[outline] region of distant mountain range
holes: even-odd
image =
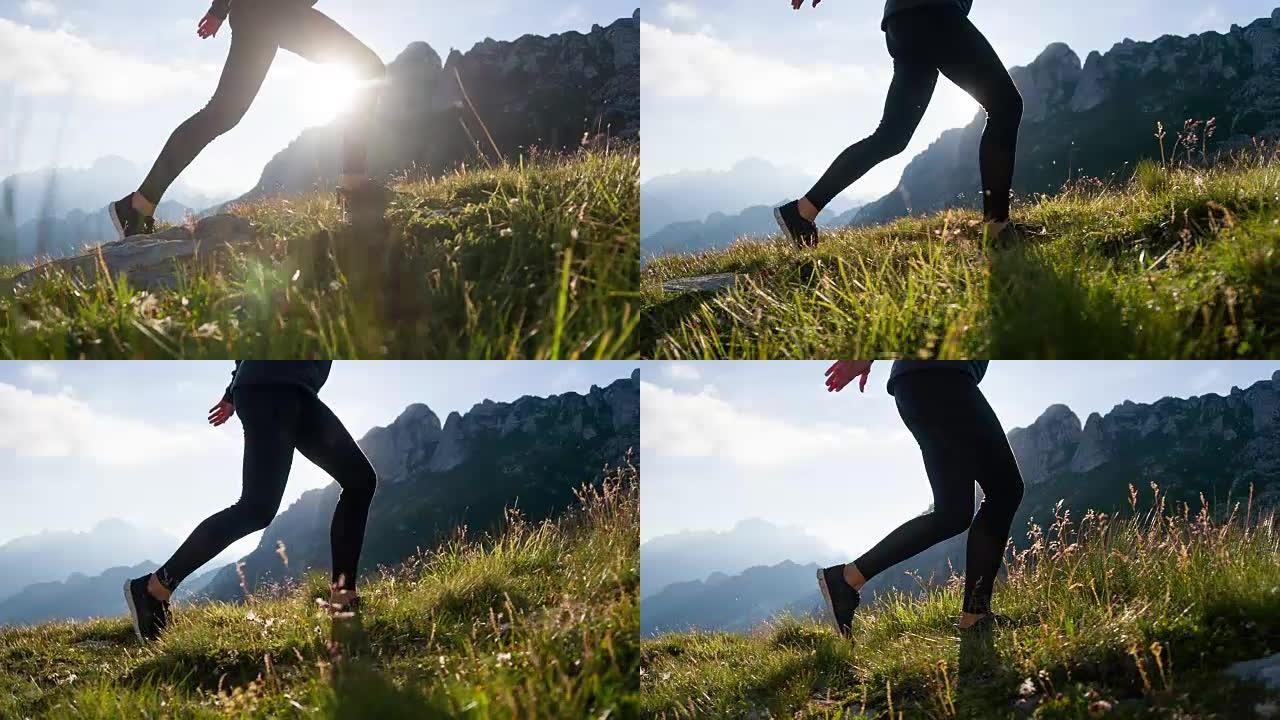
[[[676,222],[641,240],[642,261],[660,255],[695,253],[727,247],[737,240],[745,238],[760,238],[775,235],[779,232],[773,213],[773,208],[785,201],[781,200],[771,204],[750,207],[736,214],[713,213],[703,221]],[[818,216],[818,224],[829,227],[841,227],[850,224],[862,206],[858,205],[837,214],[828,209]]]
[[[75,574],[93,576],[113,567],[135,564],[145,559],[167,558],[177,546],[178,539],[161,531],[141,528],[122,520],[108,519],[86,532],[48,532],[18,538],[0,545],[0,576],[5,579],[0,588],[0,601],[33,584],[62,581]]]
[[[1208,32],[1187,37],[1166,35],[1152,42],[1123,41],[1104,54],[1092,51],[1084,62],[1065,44],[1054,43],[1029,65],[1010,70],[1027,106],[1020,134],[1014,189],[1018,195],[1057,192],[1069,179],[1085,176],[1126,180],[1139,159],[1162,157],[1154,135],[1158,121],[1166,127],[1165,151],[1170,154],[1185,120],[1216,118],[1217,133],[1208,143],[1209,152],[1249,146],[1254,137],[1280,138],[1280,11],[1278,7],[1269,18],[1256,20],[1244,28],[1234,24],[1228,33]],[[947,131],[906,167],[897,189],[865,207],[856,218],[857,224],[876,224],[909,214],[922,214],[953,206],[979,205],[978,143],[985,123],[981,111],[967,127]]]
[[[484,401],[465,414],[451,413],[444,423],[425,405],[410,405],[391,425],[372,429],[359,442],[381,479],[370,513],[362,561],[363,570],[399,563],[419,549],[431,549],[463,528],[475,535],[500,527],[506,508],[517,508],[525,519],[534,521],[555,516],[576,502],[574,492],[585,482],[601,479],[604,466],[621,464],[630,449],[639,448],[639,370],[635,374],[584,394],[570,393],[547,397],[525,397],[510,403]],[[307,568],[329,568],[329,526],[340,488],[335,485],[308,492],[274,520],[253,552],[243,559],[243,571],[250,591],[265,581],[299,577]],[[210,581],[206,594],[217,599],[238,600],[244,596],[235,568],[227,566]],[[287,568],[276,550],[283,543],[288,557]]]
[[[34,624],[50,621],[76,621],[102,617],[112,617],[122,615],[126,608],[122,590],[125,581],[155,571],[158,562],[147,560],[131,567],[125,566],[109,568],[96,576],[74,573],[64,581],[32,584],[0,602],[0,626]],[[174,595],[174,602],[186,602],[198,596],[216,572],[211,570],[191,576]]]
[[[109,156],[99,159],[89,168],[56,168],[12,175],[0,182],[0,262],[27,261],[39,255],[58,256],[115,238],[115,231],[106,212],[106,206],[136,188],[145,176],[146,170],[121,157]],[[203,194],[178,181],[172,187],[157,210],[157,218],[164,222],[181,222],[187,214],[195,214],[226,199]]]
[[[1028,488],[1014,522],[1012,536],[1015,547],[1026,547],[1028,522],[1049,525],[1057,502],[1077,520],[1088,508],[1127,516],[1130,483],[1139,491],[1138,511],[1150,509],[1150,483],[1157,483],[1170,511],[1185,502],[1198,512],[1201,493],[1217,513],[1228,514],[1234,503],[1247,503],[1252,488],[1253,511],[1280,506],[1280,370],[1270,378],[1222,396],[1214,394],[1184,399],[1168,398],[1147,405],[1125,401],[1106,414],[1093,413],[1083,422],[1065,405],[1050,406],[1030,427],[1013,429],[1007,434]],[[792,554],[785,563],[763,563],[746,571],[724,570],[703,575],[700,582],[672,583],[641,600],[642,633],[649,634],[693,628],[743,631],[778,613],[807,614],[820,607],[813,569],[829,560]],[[912,575],[934,582],[944,581],[951,567],[963,572],[966,534],[945,542],[873,579],[864,590],[864,602],[889,589],[913,592],[919,587]],[[671,576],[671,568],[688,573],[694,570],[678,561],[677,544],[672,543],[661,563],[645,563],[642,545],[642,584],[649,575]],[[728,554],[731,549],[718,547],[717,553]],[[696,541],[682,544],[692,550]]]
[[[655,537],[640,545],[642,599],[658,593],[670,585],[702,580],[715,573],[732,575],[755,566],[767,566],[790,560],[795,561],[835,562],[840,555],[824,541],[794,527],[782,527],[758,518],[743,520],[726,532],[701,531],[680,533]]]
[[[742,160],[726,171],[689,171],[654,177],[641,185],[641,230],[642,242],[674,224],[706,221],[711,225],[720,224],[715,220],[719,215],[756,214],[743,209],[773,204],[784,198],[793,199],[808,189],[817,178],[803,171],[778,167],[762,159],[750,158]],[[828,208],[833,216],[848,212],[855,204],[841,196]],[[649,247],[677,246],[681,243],[665,241],[659,245],[645,244],[644,254],[653,254]]]

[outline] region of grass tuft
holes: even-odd
[[[1125,520],[1090,511],[1076,524],[1061,510],[1049,528],[1030,526],[1027,550],[1010,552],[1007,581],[998,586],[994,608],[1012,621],[988,634],[962,633],[953,626],[961,604],[963,581],[958,576],[919,595],[891,593],[855,614],[854,641],[843,640],[826,624],[810,619],[780,618],[746,636],[717,633],[668,634],[642,643],[643,715],[664,718],[935,718],[1250,717],[1255,705],[1271,702],[1263,688],[1229,678],[1222,672],[1230,663],[1280,653],[1280,525],[1274,512],[1258,517],[1248,509],[1216,522],[1206,508],[1174,514],[1151,513]]]
[[[980,215],[970,210],[950,210],[926,217],[905,218],[880,227],[831,230],[818,248],[800,250],[775,238],[764,242],[740,242],[724,250],[655,258],[642,271],[643,322],[640,329],[642,353],[658,359],[866,357],[953,358],[1206,358],[1269,357],[1280,343],[1280,150],[1260,148],[1246,155],[1225,159],[1213,166],[1140,164],[1131,180],[1114,186],[1083,178],[1055,195],[1015,209],[1015,217],[1026,229],[1025,241],[993,247],[984,241]],[[713,295],[665,294],[661,285],[671,279],[726,272],[740,276],[736,288]]]
[[[15,358],[385,358],[619,358],[636,356],[639,212],[638,151],[630,148],[610,151],[584,150],[574,155],[472,169],[429,180],[405,180],[395,184],[384,222],[354,230],[339,224],[340,213],[332,194],[270,199],[241,205],[231,211],[253,222],[258,243],[251,252],[226,252],[210,267],[185,267],[174,290],[141,291],[126,282],[106,283],[57,271],[26,289],[0,297],[0,357]],[[0,267],[0,279],[16,275],[23,267]]]
[[[504,532],[478,542],[457,541],[416,557],[361,585],[365,609],[356,617],[331,619],[315,600],[325,594],[325,578],[311,577],[279,597],[255,596],[244,604],[208,603],[177,607],[173,625],[156,645],[140,646],[126,617],[0,630],[0,717],[95,718],[490,718],[627,717],[636,714],[639,686],[638,546],[638,470],[629,466],[611,472],[602,485],[583,488],[580,506],[554,522],[529,524],[513,514]]]

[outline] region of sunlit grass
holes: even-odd
[[[721,251],[653,259],[642,272],[642,352],[655,358],[972,357],[1031,358],[1221,358],[1274,356],[1280,337],[1280,153],[1262,150],[1209,167],[1142,165],[1133,180],[1116,186],[1081,181],[1058,195],[1015,209],[1015,218],[1030,229],[1026,242],[994,248],[984,241],[979,213],[959,210],[897,221],[880,227],[829,232],[819,248],[800,250],[777,240],[738,244]],[[736,273],[737,287],[712,295],[665,294],[661,284],[672,279],[712,273]]]
[[[17,358],[277,358],[617,358],[637,356],[639,219],[638,153],[632,148],[474,169],[431,180],[403,181],[394,186],[384,231],[362,235],[341,227],[335,198],[326,194],[248,203],[232,211],[254,222],[258,247],[226,257],[213,269],[188,269],[174,290],[141,291],[124,282],[108,283],[57,271],[12,295],[0,297],[0,357]],[[11,277],[23,268],[9,267],[0,276]]]
[[[211,603],[178,607],[171,628],[155,645],[139,645],[127,617],[0,630],[0,717],[84,718],[493,718],[634,717],[639,685],[638,544],[638,471],[629,466],[610,473],[602,487],[583,491],[581,506],[557,522],[527,524],[513,517],[503,533],[484,542],[454,543],[416,557],[362,586],[364,606],[358,618],[332,619],[316,602],[328,594],[326,577],[310,576],[298,586],[251,598],[246,604]]]
[[[747,636],[712,633],[671,634],[642,644],[644,715],[665,718],[795,717],[800,718],[933,718],[1252,717],[1255,705],[1267,702],[1265,691],[1222,674],[1230,663],[1280,652],[1280,526],[1273,511],[1261,516],[1241,505],[1229,520],[1214,521],[1208,512],[1153,513],[1124,521],[1090,512],[1076,524],[1060,512],[1050,528],[1031,527],[1028,550],[1013,553],[1006,582],[998,584],[993,607],[1013,622],[986,635],[960,632],[954,626],[963,595],[960,577],[916,597],[893,593],[855,614],[854,641],[842,640],[829,626],[807,619],[780,619]]]

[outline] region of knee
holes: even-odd
[[[972,507],[955,506],[950,508],[941,508],[935,509],[936,524],[940,535],[947,538],[956,536],[968,530],[971,524],[973,515]]]
[[[366,48],[366,52],[362,54],[358,64],[358,69],[361,77],[367,81],[380,81],[384,79],[387,73],[387,69],[385,65],[376,53],[370,49]]]
[[[226,133],[237,126],[248,110],[248,106],[233,105],[218,103],[210,103],[201,112],[205,126],[213,138]]]
[[[903,132],[899,129],[891,129],[880,127],[875,134],[876,146],[880,148],[885,159],[893,157],[905,152],[912,138],[911,134]]]
[[[278,507],[266,503],[242,502],[237,505],[238,515],[241,524],[240,529],[246,534],[265,529],[270,525],[276,514]]]
[[[1020,124],[1024,114],[1024,101],[1022,96],[1015,86],[1011,85],[998,101],[991,103],[992,107],[987,108],[988,122],[1012,126],[1016,127]]]
[[[378,483],[376,472],[370,463],[366,462],[354,469],[348,482],[343,489],[344,493],[349,491],[360,498],[372,499]]]

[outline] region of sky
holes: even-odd
[[[0,524],[0,542],[46,530],[86,531],[104,519],[115,518],[183,537],[201,520],[237,500],[241,485],[242,434],[237,418],[216,429],[206,424],[207,411],[221,398],[234,364],[230,362],[8,362],[0,362],[0,495],[4,500],[4,522]],[[586,393],[593,384],[602,386],[631,375],[637,364],[622,362],[462,362],[337,362],[320,395],[358,441],[373,426],[386,426],[411,403],[426,403],[443,421],[452,410],[464,413],[482,400],[511,401],[525,395],[545,396],[570,391]],[[281,510],[307,490],[327,486],[329,477],[297,455]],[[258,533],[236,545],[241,555],[257,545]]]
[[[816,8],[792,11],[790,0],[727,2],[720,0],[655,0],[643,16],[641,97],[643,109],[642,180],[683,170],[726,170],[738,161],[752,156],[811,173],[816,178],[844,148],[872,132],[879,121],[892,68],[880,27],[883,0],[828,0]],[[987,36],[1007,66],[1028,65],[1052,42],[1066,42],[1083,59],[1093,50],[1104,52],[1123,39],[1152,40],[1164,34],[1186,35],[1211,30],[1226,32],[1233,22],[1243,25],[1271,14],[1276,0],[1121,0],[1117,2],[975,0],[972,20]],[[907,163],[935,140],[943,130],[969,124],[979,106],[944,80],[908,151],[876,169],[847,192],[850,199],[878,197],[895,187]]]
[[[800,527],[854,558],[894,527],[927,509],[932,497],[916,444],[903,425],[885,386],[891,362],[876,362],[864,396],[853,386],[841,393],[827,393],[823,375],[830,362],[648,362],[642,365],[641,540],[688,530],[726,531],[743,519],[760,518],[785,527]],[[1032,424],[1050,404],[1065,403],[1084,421],[1091,412],[1105,413],[1125,400],[1149,403],[1161,398],[1230,393],[1233,385],[1246,388],[1280,370],[1280,361],[1174,362],[1040,362],[994,361],[980,387],[1007,430]]]
[[[0,177],[49,166],[87,167],[100,157],[117,154],[139,165],[143,176],[173,129],[207,102],[217,82],[230,40],[230,27],[225,25],[214,40],[200,40],[194,31],[210,4],[203,0],[0,0],[0,150]],[[316,5],[390,62],[412,41],[427,41],[444,58],[452,47],[465,51],[487,37],[508,41],[528,33],[545,35],[568,30],[588,31],[593,23],[606,24],[633,13],[639,0],[549,0],[533,3],[510,0],[463,2],[440,0],[322,0]],[[214,143],[181,178],[199,191],[237,196],[253,187],[266,163],[308,127],[324,124],[340,112],[341,98],[350,98],[352,82],[339,68],[313,65],[282,51],[255,104],[238,128]]]

